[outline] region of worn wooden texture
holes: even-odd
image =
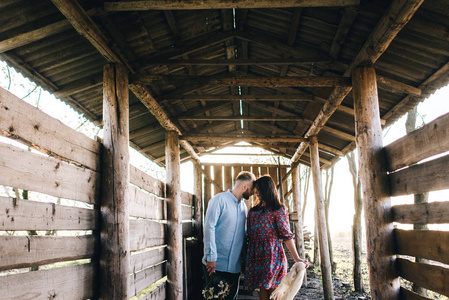
[[[53,196],[90,203],[92,204],[98,202],[100,175],[92,170],[68,164],[58,159],[47,157],[27,151],[11,145],[0,143],[1,162],[0,167],[0,184],[6,186],[43,193]]]
[[[332,282],[332,271],[330,259],[326,222],[324,201],[324,197],[322,188],[321,173],[319,160],[318,141],[316,136],[312,136],[310,140],[311,167],[315,199],[315,203],[317,220],[319,245],[320,259],[320,264],[322,272],[324,295],[324,299],[328,300],[330,299],[334,299],[334,294]]]
[[[432,300],[429,298],[427,298],[420,295],[414,292],[409,290],[402,287],[400,289],[400,298],[398,299],[405,300]]]
[[[0,276],[0,294],[2,298],[9,299],[40,299],[45,300],[60,297],[66,299],[92,299],[93,294],[94,269],[92,264],[79,265],[59,268],[47,270],[43,270]]]
[[[230,2],[228,1],[210,0],[204,1],[197,0],[189,1],[159,0],[147,0],[143,1],[117,2],[106,2],[104,5],[106,11],[149,10],[154,10],[205,9],[227,9],[238,8],[242,9],[247,8],[256,8],[307,7],[334,6],[351,6],[359,4],[359,0],[333,0],[319,1],[307,0],[303,1],[287,0],[279,0],[275,1],[261,0],[257,1],[251,0],[235,0]]]
[[[206,101],[204,102],[213,101],[220,101],[218,102],[227,101],[249,101],[253,102],[256,101],[258,102],[273,101],[294,102],[303,101],[307,102],[312,101],[317,98],[312,95],[305,94],[295,95],[281,95],[277,94],[271,95],[260,94],[244,95],[231,95],[209,94],[203,94],[199,95],[180,95],[172,96],[168,95],[163,98],[163,103],[172,103],[180,101],[187,102]]]
[[[0,211],[5,212],[0,215],[0,230],[89,230],[94,230],[96,227],[95,210],[91,209],[65,206],[52,203],[48,203],[17,199],[15,198],[0,197]]]
[[[82,165],[94,170],[99,170],[100,164],[100,159],[99,155],[101,150],[100,144],[81,133],[65,125],[58,120],[51,117],[7,91],[0,87],[0,113],[2,117],[0,120],[0,134],[18,140],[35,149],[51,156]]]
[[[210,182],[208,181],[206,177],[204,179],[204,215],[207,210],[208,204],[209,202],[212,197],[212,186]],[[203,165],[204,167],[204,172],[210,175],[209,176],[210,178],[211,172],[211,166],[209,165]]]
[[[165,300],[166,298],[166,282],[163,282],[163,283],[147,294],[138,300]]]
[[[103,130],[104,134],[103,143],[103,167],[101,213],[102,222],[101,235],[100,269],[102,281],[100,279],[100,297],[107,299],[124,299],[128,297],[128,277],[130,248],[129,211],[129,105],[128,76],[126,68],[122,65],[116,64],[109,64],[104,67],[103,102]]]
[[[145,269],[140,271],[136,273],[131,274],[129,278],[129,287],[128,294],[131,296],[137,295],[141,290],[145,289],[155,282],[160,279],[166,274],[164,274],[165,264],[167,263],[162,263]]]
[[[148,84],[156,82],[164,84],[199,86],[211,85],[216,86],[235,86],[270,87],[274,88],[283,87],[323,87],[350,86],[350,79],[346,77],[272,77],[253,77],[231,76],[221,76],[217,77],[205,76],[194,76],[172,75],[133,75],[130,79],[133,84]]]
[[[428,289],[446,296],[449,296],[449,285],[447,284],[447,280],[449,277],[449,269],[445,267],[421,263],[412,262],[406,259],[398,258],[397,263],[399,274],[401,277],[416,284],[421,287]]]
[[[183,296],[183,247],[182,218],[181,205],[182,199],[180,181],[180,160],[179,137],[177,131],[168,131],[165,136],[166,144],[166,180],[167,222],[167,242],[168,246],[167,261],[167,278],[168,282],[167,287],[167,298],[175,300],[181,300]]]
[[[399,295],[399,281],[396,275],[394,250],[393,227],[391,216],[391,201],[389,197],[386,169],[383,155],[382,132],[380,120],[375,72],[373,68],[357,68],[352,75],[353,85],[357,147],[360,179],[363,187],[363,204],[366,221],[367,255],[369,266],[371,296],[373,300],[384,299],[397,299]]]
[[[448,151],[449,151],[449,113],[433,121],[386,146],[385,151],[389,171],[393,171],[406,166],[409,166],[429,157]]]
[[[447,172],[447,166],[449,163],[449,155],[440,158],[420,164],[415,165],[388,175],[388,177],[390,184],[390,190],[391,196],[396,196],[412,194],[418,194],[433,191],[441,190],[449,188],[449,172]]]
[[[295,240],[298,253],[301,258],[305,259],[304,235],[303,234],[303,222],[301,214],[302,211],[301,198],[300,171],[298,167],[292,173],[292,179],[293,201],[293,211],[296,212],[296,222],[294,223],[295,233]]]
[[[166,202],[164,200],[157,197],[151,194],[146,193],[143,191],[133,186],[130,186],[129,191],[129,214],[130,216],[146,218],[162,220],[164,218],[164,214]]]
[[[186,205],[193,206],[194,202],[194,195],[189,193],[185,191],[182,191],[180,192],[181,196],[181,204]]]
[[[145,248],[157,246],[165,244],[165,238],[166,224],[150,220],[136,219],[130,219],[129,221],[130,235],[129,239],[130,247],[130,251],[134,251],[141,250]]]
[[[221,165],[214,165],[214,180],[217,184],[219,186],[214,186],[214,195],[215,195],[223,191],[223,166]]]
[[[393,217],[393,221],[406,224],[440,224],[449,223],[449,202],[445,202],[435,202],[418,204],[406,205],[396,205],[392,207]]]
[[[130,166],[129,170],[130,172],[130,182],[135,185],[143,189],[160,197],[165,197],[165,184],[161,181],[154,178],[146,173],[131,165]]]
[[[186,134],[181,137],[181,139],[197,143],[204,142],[217,142],[222,143],[231,142],[235,143],[243,141],[250,143],[253,142],[258,142],[275,143],[279,142],[292,143],[307,141],[303,137],[298,135],[296,136],[291,135],[278,137],[269,137],[257,135],[245,135],[237,134],[231,135],[221,134],[220,136],[208,134]]]
[[[130,256],[130,269],[131,273],[136,273],[146,268],[160,263],[165,260],[165,256],[166,246],[160,247],[137,253]]]
[[[224,172],[224,191],[226,191],[233,188],[233,181],[232,170],[232,166],[223,166]]]
[[[449,264],[449,231],[417,230],[405,230],[395,229],[394,231],[396,246],[396,250],[397,254],[405,255],[428,259],[447,264]]]
[[[90,235],[85,236],[71,237],[47,236],[0,236],[0,244],[2,244],[2,258],[0,262],[0,271],[11,269],[22,268],[47,264],[58,262],[74,260],[93,257],[94,251],[94,237]]]
[[[181,211],[182,219],[185,220],[190,220],[190,222],[193,218],[193,214],[194,210],[193,211],[193,206],[187,205],[182,205],[181,207]]]
[[[194,228],[195,234],[198,240],[202,240],[202,230],[203,232],[202,226],[203,222],[202,218],[203,210],[203,190],[202,177],[202,173],[199,166],[195,165],[194,168]]]

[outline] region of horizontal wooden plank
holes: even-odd
[[[188,220],[193,219],[193,207],[191,206],[186,205],[182,205],[181,207],[182,213],[182,219],[184,220]]]
[[[183,222],[182,224],[182,228],[183,236],[184,238],[193,236],[193,222]]]
[[[397,254],[406,255],[422,258],[425,258],[439,262],[449,264],[449,231],[419,230],[405,230],[395,229],[394,232],[396,243]]]
[[[193,206],[193,197],[195,196],[189,193],[184,191],[181,191],[181,196],[182,204],[184,204],[188,205]]]
[[[47,203],[28,200],[23,200],[14,198],[0,197],[0,211],[5,212],[0,215],[0,230],[88,230],[92,230],[96,228],[96,223],[95,212],[93,209],[65,206],[52,203]]]
[[[47,154],[82,165],[94,170],[99,170],[100,166],[100,155],[101,147],[100,143],[65,125],[60,121],[49,116],[35,107],[22,100],[4,89],[0,88],[0,114],[3,116],[0,119],[0,134],[6,136],[17,139],[34,148]]]
[[[408,224],[438,224],[449,223],[449,202],[430,202],[432,203],[427,203],[407,205],[400,205],[392,206],[393,220],[396,222]]]
[[[135,185],[143,189],[160,197],[165,197],[165,184],[161,181],[156,179],[135,167],[130,164],[130,182]]]
[[[138,300],[165,300],[166,298],[166,281],[164,282],[153,290]]]
[[[411,282],[415,283],[419,286],[433,291],[443,295],[449,296],[449,286],[447,283],[447,278],[449,278],[449,269],[444,267],[421,263],[412,262],[406,259],[397,258],[397,263],[399,274],[401,277]]]
[[[432,300],[429,298],[427,298],[420,295],[402,287],[400,289],[400,299],[405,300]]]
[[[155,222],[155,221],[139,219],[131,219],[129,224],[130,232],[129,240],[130,242],[130,251],[135,251],[144,249],[150,247],[161,245],[163,245],[165,241],[165,230],[166,224]]]
[[[164,219],[164,209],[166,204],[164,199],[159,198],[151,194],[146,193],[138,188],[131,185],[129,191],[130,202],[129,203],[129,215],[131,216],[161,220]]]
[[[74,260],[93,257],[94,251],[94,238],[91,234],[87,236],[70,237],[50,236],[0,236],[0,243],[2,246],[2,258],[0,261],[0,270],[4,270],[36,266],[58,262]]]
[[[165,276],[165,270],[166,262],[158,265],[147,268],[139,272],[130,275],[130,278],[128,292],[128,296],[133,296],[137,294],[148,287],[155,282]]]
[[[390,192],[391,196],[397,196],[422,193],[445,189],[449,189],[449,173],[447,170],[447,166],[449,163],[449,155],[424,163],[416,165],[410,167],[388,175],[390,183]]]
[[[388,145],[384,148],[385,150],[388,171],[393,171],[406,166],[409,166],[422,160],[435,155],[449,151],[449,114],[447,114],[418,129]]]
[[[158,248],[130,255],[130,270],[134,273],[154,265],[160,263],[165,260],[165,255],[166,247],[158,247]]]
[[[0,185],[4,185],[21,189],[43,193],[53,196],[90,203],[93,204],[98,199],[100,184],[100,174],[91,170],[68,164],[60,160],[33,153],[8,144],[0,143],[0,175]]]
[[[23,299],[44,300],[56,298],[79,300],[93,298],[93,287],[94,269],[91,263],[87,264],[65,267],[54,269],[28,272],[24,273],[0,276],[0,294],[3,299]]]

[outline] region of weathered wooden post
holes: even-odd
[[[182,227],[181,202],[180,165],[179,134],[175,131],[168,131],[166,134],[166,191],[168,223],[167,230],[167,243],[168,247],[167,264],[167,278],[168,284],[167,295],[167,299],[172,300],[182,300],[183,296],[183,246]]]
[[[208,205],[208,203],[212,196],[211,187],[212,189],[212,184],[205,176],[204,178],[204,214],[206,213]],[[204,170],[210,177],[211,173],[211,166],[209,165],[205,165],[204,168]]]
[[[130,263],[128,206],[129,200],[128,192],[129,188],[129,104],[128,73],[125,67],[119,64],[109,64],[104,67],[103,100],[103,121],[104,125],[102,179],[101,214],[100,283],[100,299],[128,299],[128,289],[129,267]]]
[[[194,197],[195,195],[194,204],[194,230],[195,234],[198,239],[198,240],[202,240],[202,212],[203,208],[202,195],[202,173],[200,169],[202,167],[198,164],[194,164]]]
[[[314,189],[317,220],[318,234],[319,241],[320,259],[323,283],[324,295],[324,299],[334,299],[334,295],[332,281],[331,266],[329,254],[329,248],[328,244],[326,222],[323,191],[322,187],[320,166],[319,157],[318,142],[316,136],[312,136],[310,139],[310,152],[311,166]]]
[[[367,255],[370,277],[370,288],[372,300],[383,299],[398,299],[399,289],[399,280],[396,272],[394,251],[393,226],[391,215],[391,202],[388,191],[389,189],[383,152],[382,135],[378,102],[377,87],[375,70],[371,67],[361,67],[354,70],[352,75],[356,130],[356,141],[359,160],[359,171],[362,184],[367,240]]]
[[[298,253],[301,258],[305,259],[305,252],[304,243],[303,228],[302,211],[301,198],[300,175],[300,167],[298,166],[292,171],[292,179],[293,201],[293,205],[294,209],[297,213],[297,221],[294,226],[295,226],[295,231],[296,235],[295,237],[296,245]],[[304,277],[304,285],[307,286],[307,277]]]

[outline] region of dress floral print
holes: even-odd
[[[275,211],[253,208],[249,212],[247,219],[248,245],[245,274],[244,288],[248,290],[254,290],[260,288],[267,289],[276,288],[287,273],[287,261],[282,244],[283,240],[293,239],[293,235],[290,229],[289,223],[288,213],[284,205],[281,208]]]

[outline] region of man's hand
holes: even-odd
[[[206,264],[206,268],[209,274],[209,276],[213,275],[211,274],[215,272],[216,262],[217,261],[212,261],[214,262],[207,262]]]

